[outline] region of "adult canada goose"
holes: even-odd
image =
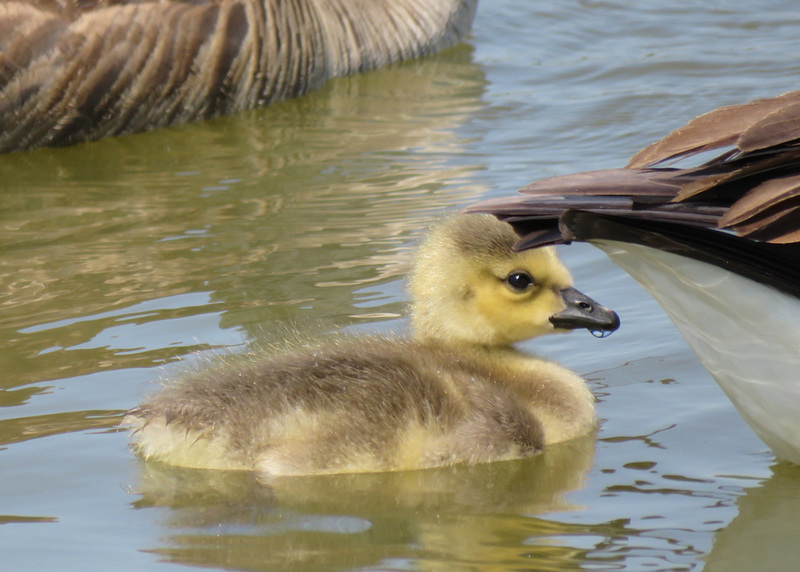
[[[574,289],[569,274],[550,248],[513,253],[516,237],[511,228],[488,215],[464,215],[450,219],[431,234],[418,253],[411,281],[413,338],[355,337],[270,355],[223,360],[168,385],[142,405],[131,410],[122,423],[131,427],[134,446],[144,457],[177,465],[201,468],[256,470],[266,475],[288,475],[406,470],[460,463],[479,463],[532,456],[545,446],[586,434],[595,427],[593,398],[582,378],[557,364],[518,352],[510,344],[539,335],[580,328],[608,332],[619,327],[618,316]]]
[[[636,154],[626,168],[582,173],[539,181],[523,188],[517,197],[488,201],[469,210],[493,213],[512,224],[521,237],[515,248],[524,249],[547,244],[587,241],[599,247],[646,288],[662,306],[750,426],[772,450],[784,459],[800,464],[800,210],[800,90],[777,97],[722,108],[699,117]],[[715,156],[699,165],[679,167],[681,161],[706,158],[717,149]]]
[[[6,0],[0,4],[0,152],[69,144],[214,117],[279,101],[319,88],[331,78],[373,69],[390,63],[427,54],[452,45],[470,30],[478,0]]]

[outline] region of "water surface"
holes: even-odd
[[[653,300],[592,247],[577,245],[561,250],[581,289],[620,312],[624,327],[609,339],[597,340],[585,332],[534,341],[526,345],[586,375],[604,421],[599,433],[526,461],[405,473],[292,479],[266,486],[253,475],[170,469],[138,461],[127,449],[126,435],[114,430],[124,410],[135,405],[181,362],[282,339],[296,330],[323,336],[341,329],[402,331],[405,296],[402,280],[412,246],[435,218],[481,199],[511,193],[534,178],[622,165],[635,151],[704,110],[796,89],[800,68],[795,49],[800,23],[794,2],[767,1],[750,7],[738,2],[523,2],[487,0],[480,7],[473,36],[449,52],[357,77],[341,79],[302,99],[228,118],[70,148],[0,156],[0,441],[0,570],[212,570],[787,570],[798,562],[800,469],[779,462],[747,428]]]

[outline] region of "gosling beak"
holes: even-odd
[[[613,311],[599,304],[573,287],[562,289],[561,294],[566,307],[563,311],[548,318],[556,329],[572,329],[585,328],[591,331],[595,336],[604,337],[619,328],[620,322],[618,315]]]

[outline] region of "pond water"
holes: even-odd
[[[129,452],[126,433],[114,430],[122,415],[183,364],[220,351],[240,351],[302,332],[324,336],[339,330],[403,331],[404,277],[412,247],[435,218],[484,198],[508,194],[534,179],[582,170],[622,166],[635,151],[703,111],[797,88],[800,15],[795,2],[772,0],[748,4],[732,0],[665,2],[483,0],[469,41],[443,54],[340,81],[302,99],[228,118],[86,145],[0,156],[0,563],[2,571],[278,570],[792,570],[800,558],[800,469],[777,461],[740,418],[657,305],[634,282],[589,245],[561,249],[580,289],[621,313],[623,328],[609,339],[597,340],[585,332],[531,341],[526,348],[559,360],[589,379],[603,423],[597,435],[551,449],[528,461],[405,473],[288,479],[267,487],[251,474],[169,469],[140,461]]]

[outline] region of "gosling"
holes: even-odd
[[[180,466],[209,469],[254,470],[266,476],[278,476],[410,470],[464,463],[474,464],[530,457],[549,445],[587,434],[597,426],[592,395],[582,378],[553,362],[525,355],[510,345],[539,335],[581,328],[610,333],[620,325],[617,315],[574,289],[570,275],[551,248],[513,252],[517,238],[510,226],[487,215],[463,215],[449,219],[432,232],[419,250],[410,280],[412,337],[342,337],[333,343],[307,346],[281,354],[228,358],[172,383],[126,415],[122,423],[132,430],[132,445],[142,457]]]

